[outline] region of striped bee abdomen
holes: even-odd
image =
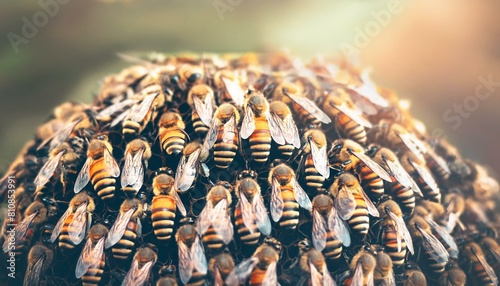
[[[269,129],[269,125],[266,118],[261,117],[255,117],[255,130],[249,138],[251,156],[254,161],[258,163],[264,163],[267,161],[270,154],[271,146],[271,140],[272,142],[271,134]]]
[[[360,194],[354,193],[354,197],[356,202],[356,207],[352,216],[348,221],[348,224],[352,232],[361,239],[364,239],[368,232],[369,228],[369,220],[368,211],[366,203],[364,199]]]
[[[111,174],[106,171],[104,157],[101,157],[93,162],[90,167],[91,181],[94,188],[98,195],[102,199],[110,199],[114,197],[116,180]]]
[[[325,179],[318,171],[316,168],[311,154],[308,154],[305,160],[304,165],[304,170],[306,182],[307,187],[314,189],[317,189],[322,187],[324,183]]]
[[[153,229],[156,236],[159,240],[167,240],[171,237],[173,232],[174,222],[176,214],[176,207],[174,199],[170,196],[166,195],[158,195],[153,198],[152,204],[152,208],[151,212]]]
[[[338,127],[345,136],[350,139],[362,145],[366,145],[367,137],[366,131],[364,127],[353,120],[348,116],[342,113],[339,113],[336,118],[336,123]]]
[[[363,164],[358,165],[357,171],[361,178],[361,185],[363,189],[369,196],[371,199],[376,201],[381,196],[384,194],[384,183],[382,179],[374,172],[367,166]]]
[[[260,236],[260,232],[255,223],[252,224],[252,232],[247,228],[243,220],[243,219],[240,206],[237,206],[234,213],[235,219],[236,228],[241,241],[245,244],[250,245],[254,245],[258,243]]]
[[[131,253],[136,241],[137,237],[137,223],[131,220],[128,223],[125,231],[122,237],[112,249],[113,256],[117,259],[121,259],[123,260],[128,258]]]
[[[401,240],[401,251],[398,251],[398,247],[397,238],[398,234],[393,225],[386,225],[383,230],[382,237],[382,243],[384,247],[385,252],[390,256],[394,266],[399,267],[404,264],[407,250],[406,243],[404,240]]]
[[[238,145],[239,141],[237,133],[235,134],[234,139],[227,142],[223,142],[223,136],[224,130],[220,129],[216,141],[214,145],[214,161],[217,168],[224,169],[228,168],[235,156],[238,150]]]
[[[287,187],[282,186],[281,189],[281,195],[284,203],[283,212],[282,216],[279,222],[279,226],[291,229],[296,229],[299,219],[299,205],[295,199],[294,193],[292,189]]]

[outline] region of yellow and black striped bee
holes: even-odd
[[[352,259],[349,266],[352,274],[347,285],[374,285],[374,273],[376,266],[376,260],[372,253],[361,248],[356,255]]]
[[[479,245],[475,242],[471,242],[465,245],[463,250],[464,254],[463,259],[463,264],[466,268],[473,279],[474,285],[498,285],[499,282],[494,270],[488,263],[485,258],[483,251]]]
[[[159,273],[160,278],[156,281],[156,286],[177,286],[178,284],[176,276],[177,269],[175,265],[165,265],[160,268]]]
[[[80,171],[75,183],[74,188],[75,193],[78,193],[91,181],[94,188],[98,195],[102,199],[110,199],[114,197],[116,179],[120,174],[120,169],[112,154],[113,149],[110,143],[103,136],[101,140],[97,138],[92,140],[89,145],[87,153],[87,159]]]
[[[202,66],[198,65],[190,64],[185,64],[179,65],[177,74],[178,78],[172,78],[171,76],[171,81],[176,84],[183,89],[190,88],[195,85],[203,83],[202,82],[205,74]]]
[[[38,243],[31,248],[29,252],[27,260],[28,264],[25,275],[23,285],[27,286],[34,285],[39,285],[42,281],[44,274],[52,265],[54,257],[54,252],[48,247],[42,243]]]
[[[75,270],[75,277],[81,279],[83,285],[99,285],[103,274],[104,273],[105,261],[104,245],[106,237],[109,231],[107,227],[99,223],[90,228],[87,240],[79,258]]]
[[[78,125],[82,124],[82,128],[90,126],[89,118],[85,112],[78,112],[77,114],[73,114],[68,120],[55,120],[57,121],[54,127],[55,131],[45,137],[47,138],[37,146],[37,150],[42,150],[48,143],[48,150],[49,152],[53,150],[60,145],[68,140],[77,128]]]
[[[207,195],[207,201],[205,206],[199,216],[197,222],[197,229],[203,241],[210,250],[217,251],[222,249],[224,245],[228,245],[233,238],[233,224],[232,224],[229,212],[229,208],[232,202],[231,191],[229,184],[219,183],[211,188]]]
[[[439,187],[437,183],[427,168],[425,162],[411,152],[407,151],[401,156],[400,160],[401,164],[407,173],[411,175],[419,187],[422,192],[425,199],[436,202],[441,203],[441,192]]]
[[[308,188],[316,190],[322,187],[326,179],[330,178],[330,171],[329,162],[327,154],[327,142],[325,134],[319,130],[313,129],[304,133],[303,140],[303,153],[300,165],[305,175],[306,184]]]
[[[176,239],[178,247],[179,265],[179,274],[181,281],[184,285],[199,286],[203,285],[205,282],[205,277],[207,273],[207,260],[206,260],[204,248],[195,226],[191,224],[185,224],[179,228],[176,234]]]
[[[349,247],[351,243],[349,231],[344,222],[339,216],[337,211],[333,205],[333,200],[327,195],[323,194],[319,194],[312,200],[312,217],[313,223],[312,234],[312,238],[315,249],[322,252],[328,259],[337,259],[341,257],[342,251],[342,245]]]
[[[215,87],[219,90],[219,103],[230,103],[235,105],[239,108],[243,106],[245,99],[245,90],[242,88],[240,79],[237,74],[233,71],[229,70],[222,70],[215,73],[214,78],[214,83]]]
[[[130,268],[125,277],[122,285],[137,285],[139,286],[148,285],[148,281],[153,267],[158,259],[157,250],[149,246],[145,246],[137,249],[131,264]]]
[[[176,211],[178,209],[184,217],[186,214],[186,210],[175,188],[173,188],[175,179],[167,174],[161,173],[155,176],[153,180],[153,191],[154,195],[151,207],[151,213],[152,223],[156,237],[160,240],[168,240],[172,236]]]
[[[207,154],[202,154],[202,145],[198,142],[194,141],[187,144],[183,151],[183,155],[180,160],[177,167],[175,174],[175,178],[174,185],[175,190],[182,192],[188,191],[193,185],[197,177],[198,173],[200,173],[206,177],[210,176],[209,175],[209,170],[206,164],[202,160],[207,158],[201,158]]]
[[[438,282],[440,286],[456,285],[457,286],[465,286],[467,281],[467,277],[463,270],[455,263],[457,262],[451,262],[446,266],[446,270],[441,275],[439,278]]]
[[[214,257],[210,259],[209,263],[208,268],[212,277],[214,286],[220,286],[229,285],[224,283],[225,281],[234,268],[235,264],[232,256],[228,251],[221,253]]]
[[[112,247],[113,256],[117,259],[127,259],[131,253],[138,237],[142,236],[142,226],[141,221],[143,214],[143,203],[138,199],[125,199],[121,205],[119,213],[105,240],[105,249]]]
[[[52,244],[59,236],[59,247],[68,249],[72,249],[77,245],[79,245],[84,238],[92,223],[92,214],[95,209],[95,204],[93,199],[87,193],[83,192],[74,196],[71,200],[69,206],[66,211],[61,217],[52,232],[51,239]]]
[[[239,138],[237,126],[240,118],[239,113],[235,106],[228,104],[221,104],[216,111],[209,131],[204,141],[201,153],[203,157],[207,156],[213,147],[213,155],[216,168],[224,169],[228,168],[231,163],[232,163],[238,149],[239,143]]]
[[[270,170],[269,174],[268,181],[271,186],[272,192],[271,197],[270,210],[272,218],[275,222],[279,222],[279,226],[291,229],[295,229],[297,226],[299,218],[299,206],[310,212],[312,209],[312,205],[310,199],[297,181],[294,171],[287,164],[280,164]]]
[[[184,130],[185,128],[185,124],[180,114],[176,112],[166,112],[161,116],[159,124],[159,130],[158,132],[161,144],[162,149],[169,155],[179,155],[183,152],[186,142],[188,138]]]
[[[280,153],[280,158],[286,161],[290,159],[295,149],[299,149],[301,145],[300,136],[296,123],[294,121],[293,116],[288,106],[284,102],[277,100],[270,102],[269,108],[271,116],[276,123],[283,135],[284,141],[285,139],[285,144],[280,145],[279,144],[277,148]]]
[[[271,225],[265,205],[264,205],[260,187],[256,180],[256,175],[252,170],[249,176],[245,176],[245,170],[239,176],[240,178],[237,182],[235,190],[238,198],[238,202],[234,211],[235,222],[238,234],[242,243],[245,244],[254,245],[258,243],[261,235],[268,236],[271,232]]]
[[[139,103],[134,104],[123,113],[113,120],[111,126],[115,125],[123,119],[122,128],[122,132],[124,136],[129,137],[136,136],[142,133],[148,124],[155,119],[156,113],[156,109],[163,106],[165,98],[160,85],[156,84],[152,84],[141,90],[135,97],[138,98]]]
[[[144,181],[145,169],[147,169],[148,161],[152,155],[151,149],[149,143],[142,139],[134,139],[128,143],[124,155],[125,161],[121,175],[121,182],[122,190],[131,197],[133,197],[138,193],[142,186]]]
[[[359,180],[353,175],[348,173],[344,173],[338,176],[330,188],[330,192],[335,199],[334,202],[336,211],[343,220],[347,221],[351,230],[356,236],[362,240],[367,235],[370,226],[369,219],[369,214],[375,217],[379,217],[379,212],[371,200],[366,194],[360,185]]]
[[[307,239],[306,239],[299,242],[299,250],[300,260],[299,264],[302,271],[309,285],[313,286],[328,285],[335,285],[335,283],[329,272],[325,259],[321,252],[314,248]]]
[[[277,266],[281,251],[281,243],[273,238],[267,238],[262,245],[257,248],[252,257],[244,260],[234,268],[225,281],[227,285],[236,285],[245,284],[248,279],[248,285],[278,285]]]
[[[212,120],[214,112],[216,107],[213,89],[209,86],[204,84],[200,84],[192,87],[188,94],[188,103],[191,107],[192,111],[192,122],[195,133],[202,139],[207,134],[209,129],[212,124]]]

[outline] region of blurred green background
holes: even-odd
[[[2,0],[0,12],[0,135],[0,170],[4,170],[19,151],[23,143],[32,137],[36,128],[50,113],[54,106],[66,100],[91,101],[99,80],[108,73],[117,72],[127,65],[115,56],[115,52],[142,51],[176,52],[185,50],[211,52],[272,51],[287,48],[295,54],[307,57],[317,53],[330,54],[342,52],[340,48],[349,45],[356,47],[364,64],[374,66],[373,77],[382,85],[394,88],[404,98],[412,99],[412,113],[424,121],[431,131],[438,128],[469,157],[500,170],[500,154],[497,150],[500,140],[500,118],[497,111],[500,106],[500,84],[490,86],[492,94],[488,99],[476,101],[477,106],[460,117],[460,125],[442,117],[457,104],[463,104],[464,100],[474,103],[473,96],[481,77],[500,82],[500,23],[497,16],[500,9],[500,2],[488,0],[472,1],[439,0],[409,1],[326,0],[308,1],[210,0],[136,1],[90,0],[86,1],[70,0],[67,4],[59,5],[59,10],[27,43],[19,44],[17,54],[9,39],[9,32],[22,36],[23,17],[30,19],[42,9],[37,1]],[[215,7],[229,7],[222,15]],[[368,35],[360,42],[361,33]]]

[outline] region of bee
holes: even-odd
[[[245,92],[241,86],[241,82],[237,75],[234,71],[228,70],[222,70],[215,73],[214,78],[214,84],[216,88],[220,90],[220,95],[219,102],[232,103],[239,107],[243,106],[245,99]]]
[[[345,140],[338,140],[333,142],[329,155],[333,157],[333,161],[340,164],[344,170],[350,172],[354,171],[359,176],[362,187],[372,199],[377,200],[384,194],[384,180],[390,182],[392,181],[390,175],[379,165],[366,155],[361,145],[351,140],[347,139]]]
[[[198,173],[200,173],[207,177],[209,176],[209,170],[206,164],[201,160],[207,158],[201,158],[206,154],[202,154],[202,145],[197,141],[187,144],[183,151],[183,155],[180,160],[176,170],[175,176],[174,187],[176,191],[185,192],[191,188],[196,179]]]
[[[427,168],[424,161],[420,159],[412,153],[407,151],[402,156],[400,159],[401,164],[407,173],[413,177],[420,188],[423,194],[424,198],[432,201],[440,203],[441,201],[441,192],[439,187],[437,183]]]
[[[213,154],[216,168],[227,169],[235,157],[237,150],[238,152],[239,139],[237,127],[240,117],[236,107],[230,104],[221,104],[216,111],[213,119],[211,127],[204,141],[201,154],[208,154],[213,146]]]
[[[464,246],[464,255],[463,257],[464,261],[464,265],[467,265],[467,269],[469,269],[469,274],[476,280],[473,280],[475,285],[498,285],[498,279],[492,267],[488,263],[485,258],[484,254],[481,248],[476,242],[471,242]]]
[[[158,259],[157,252],[156,250],[148,246],[146,246],[137,249],[135,254],[131,265],[129,270],[126,275],[122,283],[122,286],[131,285],[137,285],[142,286],[147,284],[150,274],[152,268]]]
[[[166,174],[157,174],[153,180],[153,191],[154,195],[151,208],[151,217],[155,235],[160,240],[168,240],[172,235],[177,208],[184,217],[186,214],[186,210],[175,188],[173,188],[174,183],[174,179],[170,176]]]
[[[156,113],[154,110],[163,105],[164,97],[162,94],[162,88],[158,85],[154,84],[146,87],[142,90],[140,92],[136,97],[141,99],[139,103],[135,104],[131,107],[126,109],[126,111],[116,118],[114,120],[111,124],[111,126],[117,125],[115,124],[123,119],[122,130],[123,136],[137,136],[145,129],[149,122],[153,121]]]
[[[23,285],[27,286],[34,285],[39,285],[45,272],[52,266],[54,256],[54,252],[49,248],[42,243],[38,243],[31,248],[28,255],[28,265],[24,279]]]
[[[205,277],[207,273],[207,263],[203,246],[195,226],[191,224],[185,224],[179,228],[176,234],[176,240],[178,245],[179,267],[179,275],[183,284],[196,286],[205,284]]]
[[[312,209],[312,205],[310,200],[305,192],[297,181],[294,171],[290,167],[285,164],[280,164],[270,170],[269,174],[268,181],[272,188],[270,208],[272,218],[275,222],[279,222],[280,227],[284,227],[290,229],[294,229],[297,227],[299,215],[299,206],[310,212]]]
[[[257,248],[252,257],[244,260],[234,268],[225,281],[227,285],[236,285],[245,284],[245,281],[249,280],[249,285],[278,285],[277,269],[277,265],[281,251],[281,243],[273,238],[267,238],[264,243]]]
[[[408,249],[413,256],[414,252],[413,241],[404,221],[402,212],[398,204],[391,200],[387,200],[379,205],[378,209],[382,216],[381,228],[382,234],[382,243],[387,253],[390,257],[395,267],[401,267],[405,261],[406,253]]]
[[[166,112],[161,116],[159,126],[159,130],[158,132],[160,139],[162,149],[169,155],[178,155],[182,153],[186,143],[187,139],[187,135],[184,130],[185,128],[185,124],[181,117],[179,113],[175,112]]]
[[[299,149],[301,145],[300,136],[296,123],[294,121],[293,116],[289,108],[285,103],[281,101],[275,100],[270,103],[269,108],[271,116],[280,130],[283,135],[284,141],[285,139],[285,144],[277,146],[277,148],[281,155],[280,157],[284,160],[289,160],[292,156],[295,149]]]
[[[55,132],[54,132],[38,145],[37,151],[43,149],[48,143],[49,145],[48,151],[51,151],[69,139],[71,135],[78,125],[82,122],[83,118],[79,116],[75,118],[75,119],[58,125]]]
[[[28,154],[35,147],[35,141],[31,140],[23,146],[23,148],[16,158],[11,164],[8,169],[5,173],[0,180],[0,198],[6,198],[7,194],[6,190],[12,189],[12,182],[24,180],[26,178],[31,178],[36,176],[41,166],[41,163],[36,156]]]
[[[351,243],[349,231],[344,222],[339,216],[337,211],[333,206],[333,200],[327,195],[323,194],[319,194],[312,200],[312,212],[313,228],[312,238],[315,249],[320,250],[328,259],[339,259],[342,252],[342,245],[349,247]]]
[[[353,274],[352,275],[351,281],[349,285],[374,285],[374,273],[376,266],[376,260],[374,256],[369,252],[365,250],[361,249],[352,259],[350,263],[350,269]]]
[[[367,235],[369,228],[369,214],[375,217],[379,217],[379,212],[370,199],[363,190],[359,182],[355,176],[349,173],[345,173],[338,176],[330,188],[330,193],[334,196],[335,200],[334,199],[335,209],[339,212],[339,216],[344,220],[347,221],[353,233],[362,239]]]
[[[120,169],[112,154],[113,149],[110,143],[103,137],[98,137],[104,139],[94,139],[90,142],[87,153],[87,159],[81,169],[74,186],[74,192],[78,193],[91,181],[94,188],[101,199],[110,199],[114,197],[116,179],[120,174]]]
[[[156,286],[176,286],[178,285],[176,277],[176,274],[177,270],[175,265],[165,265],[160,268],[159,273],[160,278],[156,281]]]
[[[321,252],[312,247],[307,239],[306,239],[299,242],[300,267],[303,272],[307,278],[306,278],[311,286],[328,285],[336,285],[328,270],[326,262]]]
[[[143,207],[142,202],[138,199],[125,199],[121,205],[119,213],[115,221],[108,234],[104,245],[106,249],[113,247],[112,250],[113,256],[117,259],[127,259],[131,252],[135,244],[136,239],[142,235],[142,228],[141,219],[143,215]]]
[[[207,202],[204,208],[200,214],[197,221],[197,229],[203,241],[208,247],[211,250],[221,250],[223,246],[228,244],[233,239],[233,227],[228,209],[232,201],[230,190],[231,189],[220,183],[211,188],[207,195]]]
[[[208,267],[214,282],[213,285],[215,286],[219,286],[228,285],[224,282],[234,268],[235,264],[233,258],[229,252],[224,252],[210,259]]]
[[[492,267],[494,269],[497,271],[497,275],[500,271],[500,247],[496,240],[490,237],[484,237],[481,241],[480,243],[485,255],[486,260]]]
[[[241,240],[244,244],[254,245],[257,244],[261,235],[268,236],[271,232],[271,225],[266,208],[263,202],[260,186],[254,177],[244,177],[237,181],[236,190],[236,194],[239,199],[234,212],[236,228]]]
[[[464,211],[465,207],[465,200],[463,196],[459,194],[455,193],[449,193],[444,197],[443,206],[446,206],[446,210],[444,214],[439,218],[441,223],[448,233],[452,233],[452,232],[458,224],[461,229],[465,229],[465,227],[461,221],[460,217]]]
[[[210,86],[204,84],[200,84],[192,87],[188,94],[188,103],[191,107],[192,111],[192,122],[195,133],[202,139],[208,132],[209,128],[212,124],[213,115],[216,105],[215,106],[214,92]]]
[[[104,272],[105,262],[104,245],[106,237],[109,231],[107,227],[102,224],[98,223],[90,229],[87,240],[79,258],[75,270],[75,277],[81,279],[83,285],[98,285]]]
[[[326,137],[322,131],[314,129],[305,132],[303,142],[303,154],[300,165],[305,173],[306,186],[312,189],[317,189],[322,187],[326,179],[330,178],[330,170],[327,153],[327,142]]]
[[[186,64],[182,64],[178,69],[178,74],[177,72],[178,80],[176,77],[175,79],[171,78],[171,81],[175,83],[183,89],[190,88],[195,85],[202,83],[204,75],[205,75],[202,66],[198,65]]]
[[[465,286],[467,278],[465,273],[464,273],[462,269],[460,269],[454,262],[447,265],[446,269],[441,276],[440,276],[438,281],[439,285],[444,286],[452,285],[461,286]]]
[[[391,257],[381,249],[377,249],[375,253],[376,263],[376,267],[374,271],[374,279],[375,285],[389,286],[396,285],[396,283],[393,269],[393,265]]]
[[[89,195],[83,192],[74,196],[71,200],[69,206],[64,214],[63,214],[54,228],[51,237],[51,244],[59,237],[59,247],[69,249],[73,249],[75,245],[79,245],[84,238],[92,223],[92,214],[95,209],[95,204],[93,199]]]
[[[122,190],[127,194],[132,197],[136,195],[143,185],[145,168],[148,166],[148,161],[152,155],[151,149],[149,143],[142,139],[135,139],[128,143],[125,152],[125,161],[121,175],[121,182]]]

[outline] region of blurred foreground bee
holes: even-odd
[[[279,222],[280,226],[285,228],[294,229],[297,227],[299,215],[299,206],[310,212],[312,207],[311,201],[296,179],[294,171],[288,166],[284,164],[279,164],[279,165],[270,170],[268,180],[272,190],[270,207],[271,215],[274,221]]]
[[[161,144],[162,149],[169,155],[177,155],[181,154],[183,150],[187,140],[187,135],[184,130],[185,129],[185,125],[180,114],[176,112],[166,112],[161,116],[159,124],[159,130],[158,132]]]
[[[212,250],[221,250],[223,246],[228,244],[233,239],[233,228],[228,209],[232,202],[230,189],[222,184],[218,184],[211,188],[207,196],[207,202],[204,208],[198,218],[197,225],[197,229],[205,244]]]
[[[81,169],[74,186],[75,193],[79,193],[88,183],[91,179],[94,188],[98,195],[102,199],[110,199],[114,197],[116,179],[120,174],[120,169],[112,154],[113,149],[110,143],[105,140],[97,139],[93,139],[89,145],[87,153],[87,160]]]
[[[199,84],[201,85],[196,85],[191,88],[188,95],[188,103],[191,107],[192,111],[192,122],[195,133],[202,139],[207,133],[212,123],[213,114],[216,106],[215,104],[214,93],[211,87],[204,84]]]
[[[281,249],[281,243],[273,238],[267,238],[263,244],[257,248],[252,257],[244,260],[234,268],[234,269],[229,275],[226,280],[226,285],[235,285],[244,284],[249,278],[249,285],[260,285],[265,286],[278,285],[277,266]]]
[[[54,257],[54,252],[49,248],[42,243],[38,243],[31,248],[28,255],[28,265],[24,279],[23,286],[39,285],[45,272],[52,266],[52,262]]]
[[[141,221],[143,214],[142,202],[138,199],[125,199],[121,205],[119,213],[107,236],[105,243],[105,248],[113,247],[112,250],[113,256],[117,259],[127,259],[131,252],[135,244],[136,239],[142,235],[142,226]]]
[[[283,134],[284,141],[285,139],[285,144],[279,145],[278,150],[281,154],[280,158],[286,161],[286,160],[290,159],[295,149],[299,149],[301,145],[300,139],[300,135],[297,127],[294,121],[293,116],[288,106],[284,102],[276,100],[270,103],[269,107],[271,116],[279,128],[280,132]]]
[[[327,124],[331,123],[331,119],[312,101],[308,98],[303,95],[300,90],[296,85],[289,83],[284,83],[276,88],[276,92],[280,95],[281,93],[281,99],[279,95],[276,99],[282,100],[287,103],[286,99],[290,98],[293,103],[293,108],[299,115],[300,121],[317,126],[321,123]],[[282,95],[287,95],[284,98]]]
[[[195,181],[198,174],[199,173],[203,174],[207,178],[209,174],[209,170],[207,166],[204,162],[201,162],[202,156],[202,145],[198,142],[191,142],[184,147],[183,155],[180,160],[176,170],[175,176],[174,187],[176,191],[185,192],[190,189]]]
[[[176,234],[176,240],[178,245],[179,267],[179,274],[183,284],[196,286],[203,285],[205,282],[205,277],[207,273],[207,263],[203,246],[195,226],[191,224],[185,224],[179,228]]]
[[[122,286],[133,285],[139,285],[137,286],[147,285],[148,280],[152,269],[158,258],[156,250],[148,246],[146,246],[137,249],[135,254],[130,268],[122,283]]]
[[[465,246],[463,251],[464,253],[464,260],[463,264],[468,268],[469,273],[474,279],[473,281],[475,285],[498,285],[498,279],[492,267],[489,265],[484,256],[484,254],[480,246],[474,242],[470,242]]]
[[[330,170],[327,153],[327,139],[322,131],[313,129],[308,131],[304,135],[303,152],[303,156],[300,164],[303,169],[307,186],[312,189],[317,189],[322,187],[325,180],[330,177]]]
[[[142,187],[144,181],[144,177],[145,169],[148,165],[148,161],[152,155],[151,149],[148,142],[142,139],[135,139],[128,143],[125,152],[125,161],[121,175],[121,182],[122,190],[131,197],[134,197]]]
[[[104,272],[105,262],[104,246],[106,237],[108,233],[108,228],[101,223],[95,225],[90,229],[87,240],[76,265],[75,274],[76,278],[81,278],[83,285],[98,285]]]
[[[214,282],[213,285],[218,286],[228,285],[224,282],[234,268],[235,264],[233,258],[229,252],[224,252],[210,259],[208,267],[210,271],[212,278]]]
[[[351,229],[355,235],[362,239],[367,235],[369,228],[369,214],[375,217],[379,217],[379,212],[370,199],[363,190],[355,176],[349,173],[345,173],[337,177],[330,189],[330,193],[335,197],[335,208],[339,213],[339,215],[342,219],[347,221]]]
[[[376,266],[376,260],[374,256],[369,252],[362,249],[352,258],[350,265],[352,276],[350,283],[347,285],[374,285],[374,273]]]
[[[59,247],[69,249],[73,249],[75,245],[79,245],[84,238],[92,223],[92,214],[95,208],[94,200],[87,194],[85,192],[75,195],[71,200],[69,206],[65,213],[61,216],[52,233],[51,238],[52,244],[59,236]]]
[[[309,282],[308,284],[312,286],[329,285],[331,286],[336,285],[328,270],[326,262],[321,252],[312,247],[307,239],[306,239],[299,242],[300,263],[300,267],[306,278]]]
[[[159,275],[160,277],[156,283],[156,286],[176,286],[178,285],[176,277],[176,274],[177,270],[175,265],[167,265],[162,267],[161,267],[159,271]]]

